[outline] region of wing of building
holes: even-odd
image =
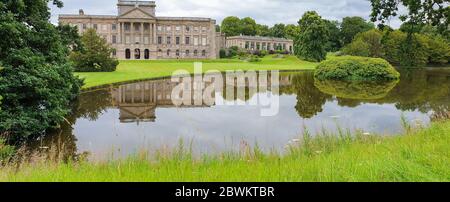
[[[118,0],[117,6],[118,10],[118,15],[89,15],[80,10],[78,14],[64,14],[59,16],[59,23],[63,24],[67,24],[78,27],[80,34],[91,28],[96,29],[98,34],[102,36],[115,49],[112,55],[119,59],[124,60],[175,59],[214,59],[218,58],[220,49],[233,46],[237,46],[250,50],[283,50],[292,52],[292,40],[274,38],[241,36],[225,38],[223,34],[217,33],[215,27],[216,21],[210,18],[188,17],[160,17],[155,15],[156,4],[155,1],[142,1]]]

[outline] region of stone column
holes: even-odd
[[[156,33],[157,33],[156,23],[154,23],[153,26],[153,32],[154,30],[153,35],[153,43],[156,44],[157,44],[157,37]]]
[[[142,21],[140,24],[141,37],[140,35],[140,44],[144,44],[144,24]]]

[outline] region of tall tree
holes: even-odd
[[[285,30],[285,37],[289,39],[293,39],[293,40],[297,38],[300,33],[300,29],[298,25],[291,24],[287,24],[289,25],[286,25]]]
[[[49,22],[50,14],[48,6],[50,0],[29,0],[11,1],[2,0],[0,4],[0,36],[8,40],[0,40],[0,63],[3,68],[0,72],[0,93],[3,98],[0,113],[0,134],[9,134],[12,138],[17,139],[43,133],[48,129],[58,127],[70,110],[69,104],[78,94],[82,82],[73,75],[72,67],[67,59],[71,40],[67,40],[56,27]],[[53,4],[62,7],[62,1],[54,0]]]
[[[341,27],[341,32],[343,45],[345,45],[351,43],[353,39],[356,34],[367,31],[374,28],[375,27],[372,23],[366,22],[366,20],[360,17],[345,17],[342,22]]]
[[[75,64],[75,71],[84,72],[110,72],[115,71],[118,64],[117,59],[111,57],[113,50],[109,45],[106,40],[97,34],[95,29],[89,29],[84,32],[82,39],[83,48],[81,50],[72,52],[70,56],[71,61]]]
[[[326,44],[328,40],[329,32],[327,28],[326,22],[314,11],[307,11],[302,17],[299,21],[300,30],[300,34],[294,45],[296,55],[300,58],[310,61],[318,62],[326,59]]]
[[[241,34],[249,36],[255,36],[257,32],[257,25],[255,20],[249,17],[247,17],[242,19],[241,20]]]
[[[266,25],[257,24],[256,27],[257,28],[256,31],[256,35],[261,36],[270,36],[271,32],[270,34],[270,28]]]
[[[285,24],[281,23],[277,24],[275,24],[271,29],[271,36],[280,38],[284,38],[286,37]]]
[[[222,22],[221,27],[222,34],[223,33],[227,36],[236,36],[241,34],[242,28],[241,20],[237,17],[233,16],[228,16],[230,17],[226,17]]]
[[[338,21],[333,21],[325,20],[329,34],[329,39],[326,46],[326,51],[329,52],[331,51],[332,52],[340,50],[342,47],[341,32],[339,26],[340,28],[340,25]]]

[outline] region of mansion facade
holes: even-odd
[[[220,49],[233,46],[237,46],[249,50],[284,50],[292,53],[292,40],[274,38],[241,36],[231,37],[226,37],[215,29],[216,21],[210,18],[188,17],[160,17],[156,16],[156,5],[155,1],[144,1],[118,0],[118,15],[86,15],[82,9],[78,14],[64,14],[59,16],[59,23],[71,25],[77,27],[80,34],[84,33],[87,29],[95,29],[98,35],[102,36],[114,49],[113,56],[121,60],[189,59],[215,59],[219,57]]]

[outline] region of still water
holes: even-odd
[[[427,124],[437,116],[448,115],[450,110],[450,69],[427,69],[402,71],[401,82],[377,83],[325,82],[315,81],[311,72],[280,73],[280,88],[278,93],[280,106],[278,115],[270,117],[260,117],[261,106],[191,106],[176,107],[171,103],[170,94],[174,85],[169,79],[155,80],[132,83],[83,93],[73,107],[75,113],[67,120],[72,124],[66,124],[58,131],[30,142],[27,147],[33,152],[52,151],[65,158],[69,158],[84,153],[91,159],[120,158],[135,153],[150,150],[177,147],[181,139],[188,145],[192,143],[192,148],[195,154],[215,153],[239,149],[244,143],[252,146],[256,144],[265,151],[274,149],[280,151],[293,139],[298,139],[306,127],[313,134],[320,133],[323,128],[333,132],[338,127],[385,135],[393,135],[402,131],[401,116],[405,117],[409,123]],[[246,99],[253,99],[257,94],[246,95]]]

